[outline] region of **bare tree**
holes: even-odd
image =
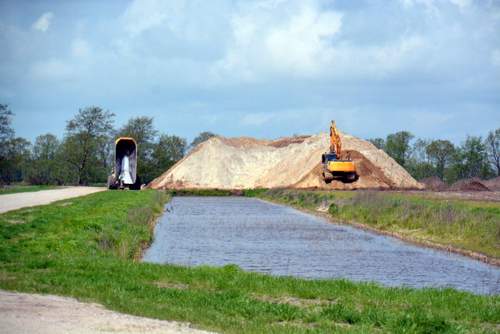
[[[497,130],[490,131],[485,141],[487,149],[488,157],[492,165],[495,167],[497,175],[500,176],[500,128],[495,129]]]

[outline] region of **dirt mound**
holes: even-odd
[[[484,181],[481,182],[491,190],[496,191],[500,191],[500,176]]]
[[[449,191],[489,191],[490,189],[478,178],[472,178],[470,179],[466,179],[460,180],[456,182],[450,186]]]
[[[443,191],[447,190],[448,187],[439,177],[435,176],[431,176],[433,177],[428,177],[423,179],[419,181],[420,183],[424,184],[426,189],[434,191]]]
[[[401,189],[422,189],[423,185],[414,180],[406,171],[384,152],[368,142],[348,135],[341,135],[345,152],[355,161],[361,179],[350,185],[335,181],[328,185],[324,183],[321,174],[321,154],[328,150],[329,142],[328,135],[323,133],[315,136],[298,136],[271,141],[248,138],[234,138],[214,137],[196,147],[193,151],[163,174],[150,183],[149,187],[154,189],[177,188],[208,188],[231,189],[292,187],[299,188],[354,189],[362,188]]]
[[[290,137],[280,138],[269,143],[270,146],[276,147],[278,148],[285,147],[291,144],[301,143],[305,141],[306,139],[310,137],[311,136],[293,136],[295,137]]]

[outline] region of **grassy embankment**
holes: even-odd
[[[136,260],[144,245],[150,242],[154,217],[161,212],[166,195],[153,191],[129,192],[108,191],[40,207],[24,209],[0,215],[0,287],[4,289],[72,296],[85,301],[93,301],[122,312],[155,318],[188,321],[199,327],[229,333],[316,333],[339,332],[362,333],[374,332],[417,333],[460,333],[464,332],[497,333],[500,325],[500,296],[478,296],[449,289],[441,290],[426,289],[386,288],[372,284],[354,283],[342,280],[308,280],[275,277],[245,272],[234,266],[219,268],[200,267],[196,268],[140,263]]]
[[[47,190],[59,188],[58,186],[46,185],[14,185],[10,186],[6,186],[0,187],[0,195],[17,193],[28,192],[34,192],[43,190]]]
[[[254,196],[277,202],[315,211],[318,206],[326,206],[331,217],[344,222],[357,222],[380,231],[391,232],[409,240],[424,243],[429,242],[439,245],[480,253],[495,259],[500,259],[500,202],[485,202],[462,200],[432,199],[413,194],[365,191],[343,191],[333,192],[289,190],[255,190],[246,192],[246,196]]]

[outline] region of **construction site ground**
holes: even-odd
[[[123,314],[108,310],[98,304],[92,303],[84,303],[72,298],[49,295],[19,293],[0,290],[0,333],[23,333],[56,334],[72,333],[77,334],[102,334],[106,333],[123,334],[140,333],[163,334],[202,334],[207,332],[191,328],[188,324],[172,321],[165,321]]]
[[[32,192],[25,192],[2,195],[0,195],[0,213],[2,213],[26,207],[30,207],[49,204],[53,202],[87,195],[105,190],[108,188],[100,187],[67,187],[59,189],[44,190]]]

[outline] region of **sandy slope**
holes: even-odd
[[[25,207],[44,205],[57,201],[77,197],[86,195],[106,190],[108,188],[100,187],[68,187],[61,189],[45,190],[41,191],[20,193],[0,195],[0,213],[18,209]]]
[[[170,169],[150,183],[149,187],[156,189],[171,188],[211,188],[230,189],[291,187],[296,188],[324,188],[341,189],[374,188],[389,189],[393,188],[406,189],[422,189],[423,185],[414,180],[406,171],[384,152],[367,141],[341,133],[344,151],[355,161],[361,179],[351,185],[335,181],[328,185],[323,182],[321,175],[321,154],[328,150],[329,139],[327,134],[323,133],[318,135],[284,138],[274,141],[258,140],[246,137],[238,138],[215,137],[201,144]]]
[[[72,333],[76,334],[91,333],[111,333],[115,334],[146,333],[156,334],[191,333],[209,333],[204,331],[193,329],[187,324],[170,321],[163,321],[127,315],[107,310],[98,304],[83,303],[74,299],[49,295],[43,295],[7,292],[0,290],[0,333],[22,333],[55,334]]]

